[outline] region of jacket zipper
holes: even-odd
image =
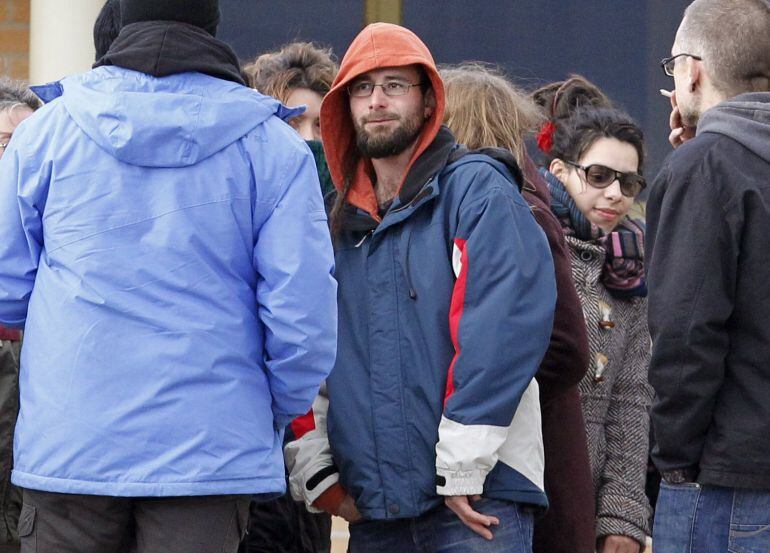
[[[355,244],[354,248],[358,248],[363,245],[363,244],[366,240],[366,239],[372,235],[374,231],[370,230],[369,232],[368,230],[357,244]]]

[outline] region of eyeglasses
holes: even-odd
[[[580,169],[584,172],[586,182],[591,186],[598,189],[603,189],[608,187],[616,180],[618,180],[621,192],[624,196],[632,198],[637,196],[646,186],[646,179],[637,173],[623,173],[599,164],[593,164],[586,167],[574,162],[568,161],[566,163]]]
[[[386,96],[402,96],[408,94],[411,88],[416,86],[420,86],[424,83],[414,83],[414,84],[393,80],[381,84],[377,84],[367,81],[361,81],[353,84],[347,87],[349,95],[353,97],[368,97],[372,95],[376,87],[381,87]]]
[[[662,59],[660,64],[665,74],[673,77],[674,73],[675,61],[678,57],[686,56],[697,60],[702,61],[702,57],[686,53],[681,53],[676,55]]]

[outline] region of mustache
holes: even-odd
[[[399,115],[386,112],[375,112],[360,118],[361,123],[365,123],[373,121],[394,120],[400,119]]]

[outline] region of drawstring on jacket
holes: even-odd
[[[412,234],[411,230],[408,226],[405,228],[406,236],[406,245],[403,264],[403,268],[409,292],[409,297],[415,301],[417,298],[417,294],[412,282],[412,281],[409,263],[409,258],[411,239]]]

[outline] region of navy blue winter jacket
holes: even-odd
[[[450,163],[456,145],[450,132],[444,127],[412,167],[401,192],[379,223],[368,213],[349,204],[336,247],[336,275],[339,285],[339,338],[337,363],[328,380],[329,401],[328,432],[341,483],[367,519],[415,517],[441,503],[443,495],[483,494],[490,497],[545,506],[542,477],[543,457],[537,384],[533,378],[549,342],[556,295],[553,266],[547,241],[514,183],[513,168],[484,155],[470,154]]]

